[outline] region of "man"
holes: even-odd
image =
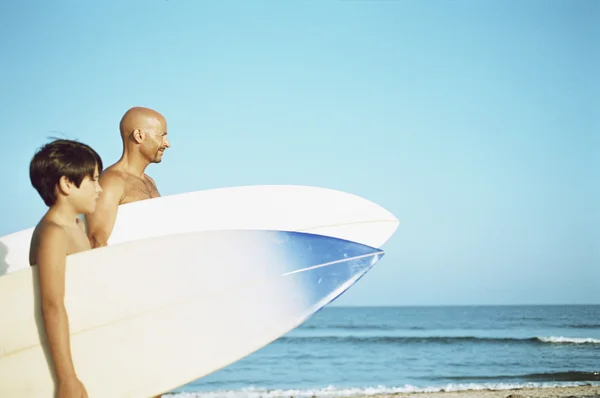
[[[120,130],[123,146],[123,152],[121,158],[103,172],[99,180],[102,191],[97,203],[94,213],[86,215],[87,234],[92,248],[106,246],[113,229],[116,219],[119,205],[132,202],[153,198],[160,196],[154,180],[145,173],[147,166],[152,163],[160,163],[165,149],[170,147],[167,135],[167,123],[163,115],[151,109],[140,107],[135,107],[128,110],[121,119]]]
[[[150,163],[160,163],[165,149],[170,147],[167,135],[167,121],[160,113],[150,109],[141,107],[135,107],[128,110],[121,119],[120,130],[123,146],[123,152],[121,158],[102,173],[99,181],[103,191],[98,201],[95,212],[86,216],[87,232],[92,248],[106,246],[113,229],[116,219],[119,205],[160,196],[154,180],[144,173]]]

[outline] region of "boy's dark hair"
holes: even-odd
[[[61,177],[64,176],[78,187],[86,176],[93,178],[96,165],[98,168],[98,172],[101,173],[103,167],[101,158],[97,152],[89,146],[74,140],[62,139],[57,139],[40,148],[33,157],[30,163],[30,179],[33,186],[40,195],[47,206],[52,206],[56,201],[56,187]]]

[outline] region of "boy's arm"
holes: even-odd
[[[124,185],[121,177],[112,173],[103,174],[99,181],[102,189],[97,202],[95,212],[91,214],[85,215],[87,227],[87,234],[92,248],[106,246],[116,220],[119,205],[124,195]]]
[[[40,285],[41,306],[44,324],[53,361],[57,378],[60,383],[67,383],[77,378],[71,356],[69,327],[66,309],[64,304],[65,286],[65,271],[68,243],[66,234],[62,227],[52,224],[45,226],[40,235],[37,261]]]

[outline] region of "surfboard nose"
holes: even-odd
[[[338,260],[348,259],[365,255],[372,256],[379,253],[383,253],[382,250],[368,245],[337,237],[326,236],[317,232],[279,232],[279,238],[284,245],[286,252],[291,256],[302,260],[302,262],[307,264],[316,263],[323,263]]]
[[[289,256],[285,263],[294,268],[282,274],[286,278],[293,278],[296,289],[288,294],[297,294],[297,299],[303,301],[306,309],[310,312],[316,311],[337,298],[367,273],[385,254],[383,250],[347,240],[314,234],[293,232],[291,234]]]

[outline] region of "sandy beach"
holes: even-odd
[[[397,393],[393,394],[383,394],[355,397],[353,398],[473,398],[477,397],[486,398],[600,398],[600,386],[578,386],[576,387],[531,388],[507,390],[479,390],[444,392]]]

